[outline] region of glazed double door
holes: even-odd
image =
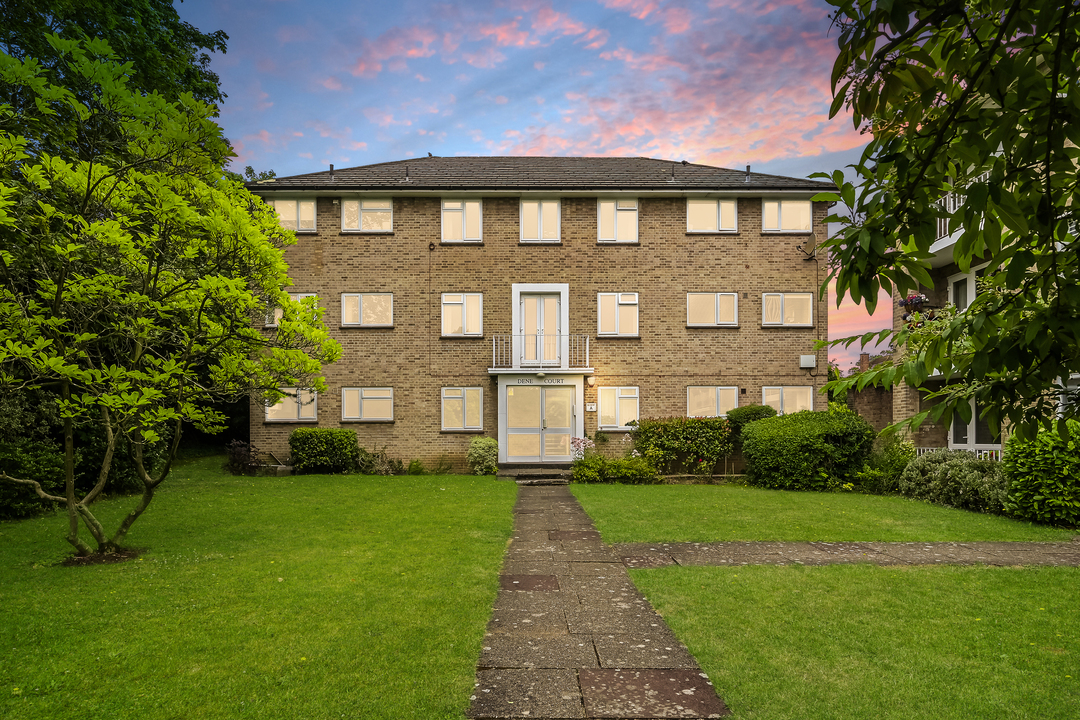
[[[507,462],[571,462],[571,440],[575,424],[575,388],[571,386],[514,385],[506,388],[506,404]]]

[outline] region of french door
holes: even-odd
[[[575,386],[551,386],[513,385],[506,388],[507,446],[506,456],[507,462],[568,462],[572,460],[570,442],[575,425]]]
[[[560,365],[561,333],[560,296],[556,294],[522,294],[521,299],[521,336],[519,344],[519,356],[522,365],[556,366]]]

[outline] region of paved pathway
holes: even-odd
[[[1080,566],[1080,540],[1069,543],[896,543],[862,542],[839,543],[753,542],[604,544],[588,516],[566,486],[520,486],[516,505],[514,535],[505,557],[501,585],[478,664],[476,686],[468,713],[469,718],[538,718],[544,720],[580,718],[717,718],[730,713],[697,663],[629,579],[625,567],[659,567],[667,565],[707,565],[872,563],[882,565],[964,564]]]

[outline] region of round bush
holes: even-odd
[[[1008,497],[1008,483],[999,462],[992,460],[981,460],[969,451],[941,449],[920,455],[910,462],[900,476],[899,490],[902,495],[946,506],[978,512],[1001,514]]]
[[[741,439],[741,432],[744,426],[752,422],[763,419],[777,416],[776,410],[770,406],[752,404],[736,408],[729,410],[726,416],[731,429],[732,436],[737,444]]]
[[[356,472],[360,459],[360,450],[356,433],[348,429],[310,428],[298,428],[291,433],[289,439],[291,457],[294,469],[298,473],[335,473]]]
[[[1040,431],[1033,441],[1024,441],[1015,436],[1008,441],[1002,465],[1009,484],[1009,496],[1005,510],[1015,516],[1052,524],[1080,527],[1080,423],[1070,419],[1067,423],[1068,437],[1063,439],[1056,431]]]
[[[470,444],[466,459],[471,470],[474,475],[490,475],[497,474],[498,468],[498,442],[493,438],[482,436],[473,438]]]
[[[855,480],[856,473],[862,470],[874,439],[874,430],[862,417],[845,408],[840,407],[824,412],[807,411],[757,420],[744,426],[742,431],[743,453],[747,463],[747,482],[762,487],[796,490],[827,490]]]

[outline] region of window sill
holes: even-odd
[[[606,339],[615,339],[636,340],[640,340],[641,336],[636,334],[634,335],[629,335],[603,334],[597,333],[597,340]]]
[[[598,431],[609,433],[629,433],[633,432],[633,429],[625,426],[614,427],[610,426],[598,426]]]
[[[562,240],[556,241],[549,241],[519,240],[519,246],[562,246],[563,244]]]
[[[792,235],[805,236],[814,234],[813,230],[806,231],[786,230],[769,230],[763,229],[761,233],[771,235]]]
[[[370,325],[348,324],[342,324],[338,327],[341,329],[360,329],[364,330],[369,329],[378,330],[393,329],[395,325]]]
[[[740,325],[736,323],[737,324],[713,324],[709,325],[689,324],[685,326],[688,329],[739,329]]]
[[[357,424],[391,424],[395,423],[395,419],[373,419],[369,420],[354,418],[343,418],[340,423]]]
[[[484,334],[471,334],[469,335],[439,335],[440,339],[447,340],[480,340],[484,339]]]
[[[394,235],[394,231],[374,231],[352,230],[341,230],[338,235],[345,236],[364,236],[368,235],[385,236],[390,236]]]
[[[728,235],[739,235],[739,230],[727,230],[691,231],[687,230],[685,234],[688,236],[705,236]]]
[[[439,243],[440,246],[484,246],[484,241],[446,241],[444,240]]]
[[[450,430],[444,429],[440,431],[440,434],[458,434],[477,435],[481,435],[485,433],[485,430],[481,429],[467,429],[463,430],[457,429],[452,429]]]
[[[636,241],[621,241],[601,240],[597,240],[597,246],[640,246],[641,244],[640,240]]]
[[[815,325],[811,324],[761,324],[762,329],[813,329]]]
[[[277,420],[264,419],[264,424],[318,424],[318,419],[299,419]]]

